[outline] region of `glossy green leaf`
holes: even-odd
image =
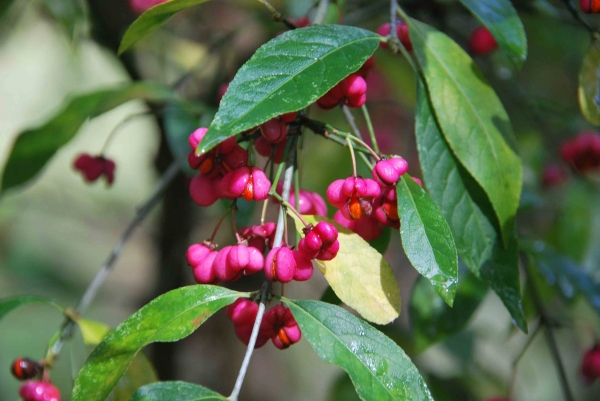
[[[0,321],[8,314],[18,307],[25,305],[34,304],[38,304],[40,303],[52,306],[62,312],[65,310],[54,302],[46,298],[37,296],[17,296],[8,298],[0,299]]]
[[[141,99],[152,102],[164,101],[177,98],[173,92],[163,87],[151,83],[140,82],[131,83],[114,88],[101,90],[73,97],[66,104],[64,108],[45,124],[37,128],[25,131],[19,135],[13,147],[3,173],[1,191],[23,184],[34,177],[60,148],[71,140],[76,134],[81,126],[87,119],[95,117],[133,99]]]
[[[429,26],[415,20],[409,19],[410,34],[414,47],[414,53],[423,72],[433,110],[445,139],[460,162],[475,179],[488,196],[495,212],[501,229],[503,245],[507,248],[514,225],[514,218],[518,207],[522,183],[522,170],[521,161],[514,150],[514,136],[508,115],[494,91],[468,55],[449,37]]]
[[[431,345],[453,335],[463,329],[481,302],[487,291],[487,287],[471,273],[460,277],[453,307],[448,307],[439,296],[431,284],[421,276],[416,282],[412,292],[409,309],[411,323],[413,330],[416,349],[420,352]]]
[[[205,153],[222,141],[236,134],[254,127],[272,118],[285,113],[299,110],[313,103],[344,78],[361,67],[377,48],[380,42],[380,36],[372,32],[357,27],[337,25],[317,25],[285,32],[260,47],[248,62],[242,66],[230,84],[207,134],[197,149],[197,153]]]
[[[524,28],[516,10],[510,0],[460,0],[462,4],[470,10],[481,22],[485,26],[489,29],[499,46],[508,56],[515,65],[520,67],[527,58],[527,41]]]
[[[489,201],[479,186],[460,164],[446,142],[432,113],[429,101],[420,82],[418,82],[418,99],[415,129],[420,162],[425,182],[431,196],[439,207],[446,219],[454,236],[458,254],[471,271],[489,285],[499,296],[516,323],[522,330],[526,331],[526,320],[523,312],[521,300],[518,264],[518,247],[514,231],[509,243],[509,247],[505,249],[495,228],[495,217]]]
[[[342,373],[333,383],[332,387],[329,392],[327,400],[330,401],[360,401],[360,398],[357,393],[350,378],[347,374]]]
[[[399,288],[390,266],[383,256],[358,235],[333,221],[320,216],[307,215],[303,217],[307,223],[315,225],[320,221],[327,221],[337,227],[340,246],[337,256],[333,260],[327,261],[314,260],[333,290],[342,302],[354,309],[366,320],[379,324],[388,324],[399,316],[401,309],[401,301]],[[298,221],[296,216],[290,215],[296,219],[296,229],[300,234],[304,225]]]
[[[523,248],[527,249],[537,269],[544,277],[547,284],[558,289],[563,297],[569,301],[580,295],[584,297],[597,312],[600,313],[600,283],[593,280],[593,278],[574,261],[570,258],[560,254],[550,247],[541,241],[537,241],[533,244],[523,244]]]
[[[420,274],[427,278],[446,303],[451,306],[456,292],[456,286],[458,279],[458,258],[455,243],[449,226],[441,212],[429,195],[410,177],[403,175],[396,185],[398,212],[401,224],[400,231],[403,247],[406,254],[411,263]]]
[[[579,76],[579,81],[578,94],[580,107],[583,115],[590,123],[600,127],[600,46],[593,40],[583,60],[581,70]]]
[[[221,287],[209,285],[195,285],[170,291],[155,299],[135,313],[108,334],[104,340],[91,354],[76,379],[73,391],[72,401],[103,401],[119,380],[137,353],[145,346],[154,342],[170,342],[179,340],[189,335],[214,313],[223,307],[228,305],[240,297],[246,297],[250,294],[232,291]]]
[[[118,51],[119,55],[125,51],[135,43],[144,37],[157,29],[167,22],[172,16],[179,12],[191,7],[207,2],[209,0],[171,0],[159,4],[149,9],[136,19],[129,27],[122,38]]]
[[[364,400],[431,401],[433,400],[421,375],[410,359],[397,344],[367,323],[352,315],[341,307],[317,301],[294,301],[283,299],[291,310],[303,334],[315,351],[325,362],[339,366],[347,372],[351,379],[359,396]]]
[[[158,378],[155,370],[152,364],[142,351],[136,355],[127,369],[115,387],[113,392],[114,396],[113,401],[130,401],[140,387],[157,382]],[[167,400],[165,397],[163,400]]]
[[[202,386],[190,383],[179,381],[172,381],[170,382],[164,382],[154,383],[143,387],[138,390],[130,401],[225,401],[228,399]]]
[[[77,318],[75,321],[79,327],[85,344],[93,346],[98,345],[105,337],[110,331],[110,327],[103,323],[91,320],[81,318]]]

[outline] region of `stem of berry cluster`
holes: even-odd
[[[510,399],[514,398],[514,387],[516,380],[517,367],[521,359],[526,352],[529,347],[537,336],[537,335],[542,327],[542,323],[538,323],[538,324],[534,331],[530,335],[527,341],[521,350],[518,356],[514,359],[512,367],[512,371],[509,388],[508,395]]]
[[[256,318],[254,324],[248,347],[232,392],[228,399],[232,401],[237,401],[249,364],[255,346],[266,305],[271,286],[269,279],[264,281],[261,291],[261,298]],[[290,155],[284,175],[283,187],[281,197],[284,202],[288,202],[294,175],[295,156],[295,152],[292,150]],[[280,247],[283,241],[285,220],[286,218],[284,207],[282,204],[280,209],[272,248]],[[276,179],[272,184],[275,189],[279,176],[279,172]],[[288,149],[292,149],[296,147],[293,140]]]
[[[377,154],[380,154],[380,152],[372,123],[366,104],[364,104],[361,108],[368,129],[373,149]]]
[[[159,183],[155,190],[150,197],[137,211],[135,216],[131,221],[123,232],[104,263],[84,293],[75,311],[77,315],[83,314],[94,300],[100,288],[104,283],[114,264],[120,255],[125,244],[133,232],[155,206],[159,203],[171,181],[176,177],[179,172],[178,162],[173,161],[161,178]],[[71,336],[75,323],[72,319],[67,317],[61,326],[61,330],[60,334],[56,340],[51,346],[46,357],[46,362],[52,365],[53,361],[60,352],[66,340]]]
[[[104,154],[110,142],[115,135],[117,131],[129,122],[139,117],[151,115],[155,113],[149,112],[141,112],[139,113],[131,114],[126,117],[118,123],[113,128],[106,138],[100,152],[99,151],[100,156],[104,156]]]
[[[529,286],[532,299],[540,317],[540,326],[544,326],[544,332],[559,376],[562,389],[566,400],[569,401],[574,401],[566,373],[559,351],[553,329],[554,324],[547,314],[545,308],[544,308],[530,271],[530,265],[524,255],[521,255],[521,257]]]

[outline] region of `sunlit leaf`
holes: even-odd
[[[81,318],[77,318],[75,321],[79,327],[85,344],[93,346],[99,344],[105,337],[110,331],[110,327],[103,323],[91,320]]]
[[[219,109],[205,137],[198,147],[197,153],[205,153],[222,141],[236,134],[257,126],[270,119],[285,113],[299,110],[313,103],[344,78],[359,69],[378,47],[381,38],[374,33],[357,27],[337,25],[321,25],[292,30],[279,35],[259,48],[248,62],[240,68],[221,101]]]
[[[592,124],[600,127],[600,45],[593,40],[583,60],[579,78],[579,86],[578,91],[580,108],[585,118]]]
[[[13,147],[3,173],[1,191],[23,184],[33,178],[46,164],[56,152],[73,138],[87,119],[95,117],[133,99],[140,99],[152,102],[156,102],[176,99],[176,95],[170,90],[152,83],[140,82],[121,85],[117,88],[105,89],[73,97],[67,102],[63,109],[47,122],[38,128],[27,130],[19,135]]]
[[[527,42],[524,28],[515,8],[510,0],[460,0],[462,4],[466,6],[491,32],[499,46],[508,56],[515,65],[520,67],[526,59],[527,55]]]
[[[373,248],[357,234],[328,219],[318,216],[308,215],[303,217],[307,223],[316,225],[320,221],[327,221],[335,226],[339,233],[338,240],[341,246],[337,255],[332,261],[315,261],[333,290],[340,300],[357,311],[365,319],[378,324],[387,324],[398,317],[401,309],[401,300],[398,286],[390,266],[380,253]],[[296,229],[300,233],[304,226],[291,214],[296,220]]]
[[[73,401],[103,401],[119,380],[137,353],[145,346],[154,342],[170,342],[179,340],[189,335],[214,313],[223,307],[228,305],[240,297],[246,297],[250,294],[232,291],[221,287],[209,285],[196,285],[173,290],[158,297],[132,315],[107,335],[101,344],[96,347],[81,370],[75,382],[72,398]]]
[[[156,5],[145,12],[140,16],[129,26],[122,39],[118,50],[118,54],[122,53],[142,38],[154,31],[167,22],[172,16],[181,11],[208,1],[209,0],[171,0]]]
[[[518,207],[522,183],[522,170],[521,161],[514,150],[514,134],[506,111],[495,93],[471,59],[452,39],[431,27],[415,20],[409,19],[410,34],[414,48],[414,53],[422,70],[433,110],[445,139],[459,161],[483,189],[489,198],[498,220],[503,244],[507,248],[514,226],[514,218]]]
[[[130,401],[225,401],[229,399],[202,386],[190,383],[179,381],[173,381],[171,382],[161,382],[148,385],[141,388],[136,392]]]
[[[303,334],[318,355],[326,362],[339,366],[347,372],[351,379],[359,396],[364,400],[429,401],[433,400],[421,375],[410,359],[397,344],[365,322],[338,306],[312,300],[296,301],[283,299],[291,310]]]
[[[396,185],[398,212],[401,224],[400,231],[403,247],[408,258],[417,271],[429,280],[445,302],[452,306],[458,279],[458,257],[451,231],[443,215],[428,194],[410,177],[403,175]]]
[[[418,81],[418,100],[415,129],[420,162],[425,182],[430,194],[445,217],[453,233],[458,253],[469,269],[491,287],[501,299],[516,323],[524,331],[528,330],[521,302],[518,261],[518,242],[513,230],[509,243],[509,247],[505,249],[495,228],[495,216],[488,199],[483,191],[458,161],[445,141],[434,117],[431,112],[429,101],[420,82]]]

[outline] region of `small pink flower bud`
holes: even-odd
[[[285,246],[283,247],[273,248],[267,255],[265,263],[265,274],[270,281],[278,281],[284,283],[290,282],[294,278],[296,266],[296,263],[291,249]]]
[[[189,135],[188,139],[188,143],[191,149],[194,151],[196,150],[199,144],[202,140],[208,130],[208,128],[201,127],[196,130]]]

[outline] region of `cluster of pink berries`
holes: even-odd
[[[340,82],[319,99],[318,99],[316,103],[319,108],[326,110],[332,109],[341,103],[350,107],[357,108],[363,106],[366,101],[367,84],[364,78],[357,73],[351,74]]]
[[[229,199],[242,198],[246,200],[263,200],[268,198],[268,194],[271,184],[261,169],[248,166],[248,154],[242,147],[237,144],[235,137],[230,138],[221,143],[209,152],[201,156],[196,155],[195,151],[198,145],[208,130],[207,128],[200,128],[191,134],[188,140],[191,150],[188,159],[189,166],[198,170],[199,174],[192,179],[189,189],[192,198],[199,206],[210,206],[218,199]]]
[[[383,226],[388,226],[398,229],[400,224],[397,208],[397,199],[395,185],[399,179],[408,169],[408,164],[402,157],[393,157],[388,159],[381,159],[375,165],[372,172],[373,179],[363,178],[353,176],[343,180],[337,180],[329,185],[326,196],[329,202],[339,210],[334,217],[334,220],[362,236],[365,240],[370,241],[378,237],[383,232]]]
[[[301,340],[301,332],[290,310],[280,304],[265,312],[257,337],[255,348],[261,347],[270,339],[277,348],[281,349],[285,349]],[[251,335],[253,327],[258,311],[258,305],[249,299],[240,298],[226,308],[227,316],[231,319],[234,324],[236,335],[244,344],[248,345]]]
[[[409,35],[409,29],[407,24],[403,21],[398,21],[396,25],[396,34],[401,43],[406,49],[408,51],[412,51],[413,47],[412,42]],[[377,33],[382,36],[386,37],[390,35],[391,29],[391,23],[384,23],[377,28]],[[388,43],[383,42],[379,46],[383,48],[388,48]]]
[[[86,182],[94,182],[104,175],[107,185],[112,185],[114,179],[115,162],[102,156],[92,156],[86,153],[84,153],[77,156],[73,163],[73,168],[82,174]]]
[[[572,139],[566,142],[561,145],[560,152],[562,159],[576,171],[582,173],[587,173],[600,168],[600,134],[593,132],[583,132]]]

